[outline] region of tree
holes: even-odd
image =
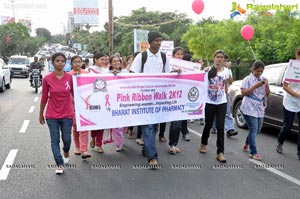
[[[45,28],[38,28],[37,27],[36,32],[37,37],[41,37],[45,38],[46,43],[47,42],[50,42],[52,38],[50,31]]]

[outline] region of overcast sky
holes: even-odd
[[[33,30],[39,27],[45,27],[53,34],[61,33],[63,30],[63,26],[67,26],[67,12],[73,10],[73,0],[0,0],[0,16],[13,16],[13,10],[11,1],[15,1],[15,15],[17,20],[27,18],[32,20]],[[210,16],[214,17],[216,19],[230,18],[230,11],[232,7],[232,2],[240,3],[243,9],[246,5],[246,3],[252,3],[254,0],[203,0],[205,4],[205,7],[203,11],[200,15],[195,14],[192,9],[192,4],[193,0],[113,0],[114,16],[126,16],[130,15],[131,11],[142,7],[146,7],[148,11],[154,11],[171,12],[176,10],[180,13],[186,13],[189,17],[196,21],[202,18],[206,18]],[[108,21],[108,0],[99,0],[99,28],[103,30],[103,24]],[[294,4],[299,3],[299,10],[300,8],[300,0],[256,0],[255,3],[273,4]]]

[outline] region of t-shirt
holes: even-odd
[[[286,109],[291,112],[300,112],[300,98],[295,97],[291,95],[287,92],[286,92],[283,99],[283,105],[285,108]],[[300,83],[291,82],[287,82],[285,83],[289,83],[289,87],[294,91],[299,93],[300,91]]]
[[[243,114],[254,117],[258,117],[259,118],[264,117],[265,112],[266,96],[266,86],[261,86],[257,88],[252,92],[252,93],[244,97],[242,101],[241,108],[240,108]],[[244,78],[242,82],[242,89],[248,89],[254,85],[264,77],[260,77],[260,79],[259,79],[251,73],[251,74]]]
[[[208,79],[208,97],[206,102],[210,104],[214,104],[216,105],[220,104],[227,103],[226,93],[225,89],[226,81],[229,77],[228,69],[227,68],[223,68],[223,70],[217,73],[216,77],[212,78],[213,79]]]
[[[144,65],[144,68],[143,73],[163,73],[163,61],[161,56],[161,52],[159,51],[155,54],[151,53],[151,52],[148,48],[147,50],[147,59]],[[136,73],[141,73],[142,71],[142,53],[139,53],[134,60],[131,66],[130,70]],[[166,59],[165,69],[164,72],[167,73],[168,73],[171,71],[168,57]]]
[[[48,119],[59,119],[68,118],[72,119],[74,114],[74,112],[72,98],[73,89],[72,76],[70,73],[65,72],[63,78],[59,79],[55,76],[54,72],[51,72],[43,78],[41,103],[45,105],[48,103],[46,110],[45,118]]]

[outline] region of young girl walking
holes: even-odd
[[[266,99],[270,92],[268,81],[267,79],[261,76],[264,70],[264,63],[261,61],[255,61],[252,67],[252,71],[250,75],[249,75],[243,79],[242,84],[241,92],[244,97],[242,101],[241,107],[241,111],[248,126],[249,130],[245,143],[243,147],[243,151],[248,151],[250,145],[250,158],[257,160],[262,160],[261,155],[257,152],[256,143],[256,138],[257,134],[261,131],[265,112],[266,104]]]

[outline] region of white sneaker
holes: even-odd
[[[58,167],[56,167],[55,173],[58,175],[60,175],[64,173],[64,167],[62,166]]]
[[[116,146],[116,151],[119,152],[123,151],[123,147],[121,146],[117,147]]]
[[[63,160],[64,164],[68,164],[69,162],[69,158],[65,158],[63,155]]]

